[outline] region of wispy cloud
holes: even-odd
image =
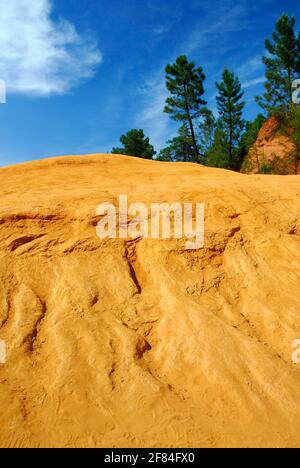
[[[102,57],[96,43],[89,38],[79,34],[73,24],[63,18],[55,22],[51,17],[52,7],[51,0],[12,0],[0,3],[0,45],[1,49],[0,64],[0,77],[6,81],[8,92],[27,95],[46,96],[58,94],[64,94],[83,79],[93,76],[96,66],[101,63]]]
[[[193,30],[188,38],[182,47],[188,55],[196,51],[195,50],[202,48],[209,44],[210,45],[215,44],[215,51],[220,52],[225,47],[226,38],[229,34],[238,32],[249,28],[250,24],[248,13],[248,1],[242,0],[238,3],[231,0],[227,0],[216,2],[204,1],[201,4],[205,13],[204,17]]]
[[[266,79],[265,76],[261,76],[261,77],[256,78],[246,81],[243,84],[242,82],[242,87],[245,89],[255,86],[260,84],[265,83]]]
[[[164,35],[169,31],[169,27],[165,25],[158,25],[160,26],[155,26],[152,31],[153,35],[157,37],[160,37]]]
[[[262,54],[258,55],[256,55],[256,56],[249,59],[244,63],[237,68],[237,72],[239,76],[242,80],[248,77],[253,75],[255,73],[262,70],[264,66],[262,60]]]
[[[163,73],[159,73],[146,83],[141,91],[141,96],[144,102],[144,106],[138,115],[136,120],[137,124],[142,125],[145,131],[145,133],[151,136],[151,141],[154,145],[156,149],[161,149],[165,144],[171,133],[172,133],[170,119],[168,115],[163,112],[167,96],[167,92],[164,80]]]
[[[264,66],[262,60],[262,53],[261,55],[257,55],[249,59],[237,68],[237,73],[242,83],[242,88],[247,89],[264,83],[266,79],[263,74]]]

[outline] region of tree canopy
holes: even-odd
[[[300,32],[296,36],[295,29],[296,19],[285,14],[277,20],[272,36],[272,40],[266,38],[265,45],[268,55],[263,57],[263,62],[266,67],[266,77],[265,92],[262,97],[257,97],[257,101],[264,110],[270,115],[276,113],[283,114],[288,111],[293,104],[292,98],[293,90],[293,81],[300,77]]]
[[[218,110],[223,130],[226,135],[226,142],[228,158],[228,163],[229,167],[234,168],[234,163],[235,151],[241,138],[244,126],[244,122],[242,116],[245,103],[242,99],[244,95],[244,91],[242,91],[240,82],[234,73],[225,68],[222,75],[222,80],[220,83],[216,83],[217,91],[218,89],[217,102]]]
[[[171,115],[172,120],[179,121],[188,125],[192,141],[195,162],[200,162],[199,157],[199,151],[195,133],[195,120],[199,118],[205,107],[206,102],[202,97],[204,93],[204,89],[203,85],[205,77],[202,67],[197,68],[193,62],[189,62],[186,56],[178,56],[175,64],[167,65],[166,70],[166,82],[167,88],[170,94],[166,101],[165,112]]]
[[[117,148],[113,148],[112,154],[120,154],[134,156],[146,159],[152,159],[156,153],[154,149],[153,145],[150,144],[150,138],[145,137],[143,129],[133,129],[129,131],[128,130],[127,134],[121,136],[120,141],[124,147]]]

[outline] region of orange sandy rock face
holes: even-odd
[[[279,119],[273,116],[268,119],[263,125],[259,133],[257,140],[249,152],[245,167],[245,172],[252,173],[258,173],[265,170],[278,174],[295,174],[300,173],[300,164],[296,157],[296,148],[291,138],[292,130],[288,131],[286,135],[280,132],[280,124]]]
[[[190,164],[169,164],[111,155],[95,155],[52,159],[1,169],[0,244],[0,338],[6,345],[6,363],[0,363],[0,447],[299,447],[300,421],[300,366],[291,358],[297,354],[292,344],[300,339],[300,219],[300,177],[249,176]],[[103,202],[116,202],[120,194],[127,194],[130,202],[205,202],[205,246],[202,250],[184,251],[181,240],[100,240],[96,235],[96,207]]]

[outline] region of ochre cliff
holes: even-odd
[[[292,139],[293,132],[292,128],[286,131],[282,130],[279,119],[275,117],[270,117],[263,125],[259,133],[257,140],[251,148],[244,164],[244,171],[250,173],[259,173],[263,172],[286,175],[287,174],[300,174],[300,155]]]
[[[0,365],[0,447],[285,447],[300,446],[300,365],[292,362],[293,344],[300,336],[300,176],[251,176],[189,164],[162,163],[121,156],[96,155],[80,157],[55,158],[1,169],[0,245],[0,337],[7,345],[7,361]],[[96,207],[102,202],[117,202],[119,194],[128,194],[129,202],[203,202],[205,206],[205,244],[203,249],[186,251],[181,240],[100,240],[96,234]]]

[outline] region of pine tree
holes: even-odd
[[[153,146],[150,143],[149,138],[146,138],[143,130],[131,129],[126,135],[122,135],[120,139],[121,143],[123,144],[123,148],[113,148],[112,154],[121,154],[125,155],[134,156],[146,159],[152,159],[156,153]]]
[[[174,153],[173,149],[170,143],[168,147],[162,149],[159,153],[156,159],[156,161],[170,162],[174,162],[174,161],[173,157]],[[171,142],[167,142],[169,143]]]
[[[294,16],[290,18],[286,13],[280,17],[276,23],[275,29],[272,35],[273,42],[268,39],[265,42],[266,49],[269,55],[262,58],[266,68],[266,75],[265,94],[261,97],[256,98],[261,107],[270,115],[276,113],[280,115],[285,114],[293,104],[292,97],[293,93],[293,89],[292,85],[294,80],[300,77],[300,31],[297,38],[295,31],[295,27],[296,21]]]
[[[214,142],[214,139],[217,126],[217,122],[212,111],[208,109],[204,112],[204,117],[199,127],[199,147],[202,158],[205,160],[207,154],[209,150],[212,146]]]
[[[239,79],[225,67],[222,77],[221,83],[216,83],[218,91],[217,102],[218,110],[222,126],[226,134],[227,140],[228,167],[233,169],[235,164],[234,158],[236,149],[239,143],[242,133],[244,125],[244,122],[242,118],[243,110],[245,103],[242,99],[244,93],[241,89],[241,85]]]
[[[215,130],[212,145],[208,149],[206,153],[205,164],[211,167],[228,168],[228,153],[227,148],[228,144],[227,139],[227,134],[224,128],[223,129],[223,124],[221,120],[216,121],[216,126]]]
[[[187,124],[185,124],[179,128],[177,136],[167,142],[168,146],[161,151],[158,156],[157,160],[163,161],[186,162],[194,162],[194,149],[193,140],[190,134],[189,129]]]
[[[206,104],[202,97],[204,93],[203,85],[205,77],[202,67],[196,68],[194,62],[188,62],[187,56],[179,56],[174,65],[167,65],[166,70],[166,84],[171,96],[167,98],[166,103],[165,112],[171,115],[174,120],[188,124],[190,134],[192,139],[194,158],[195,162],[200,162],[199,151],[195,133],[195,120],[200,117]]]

